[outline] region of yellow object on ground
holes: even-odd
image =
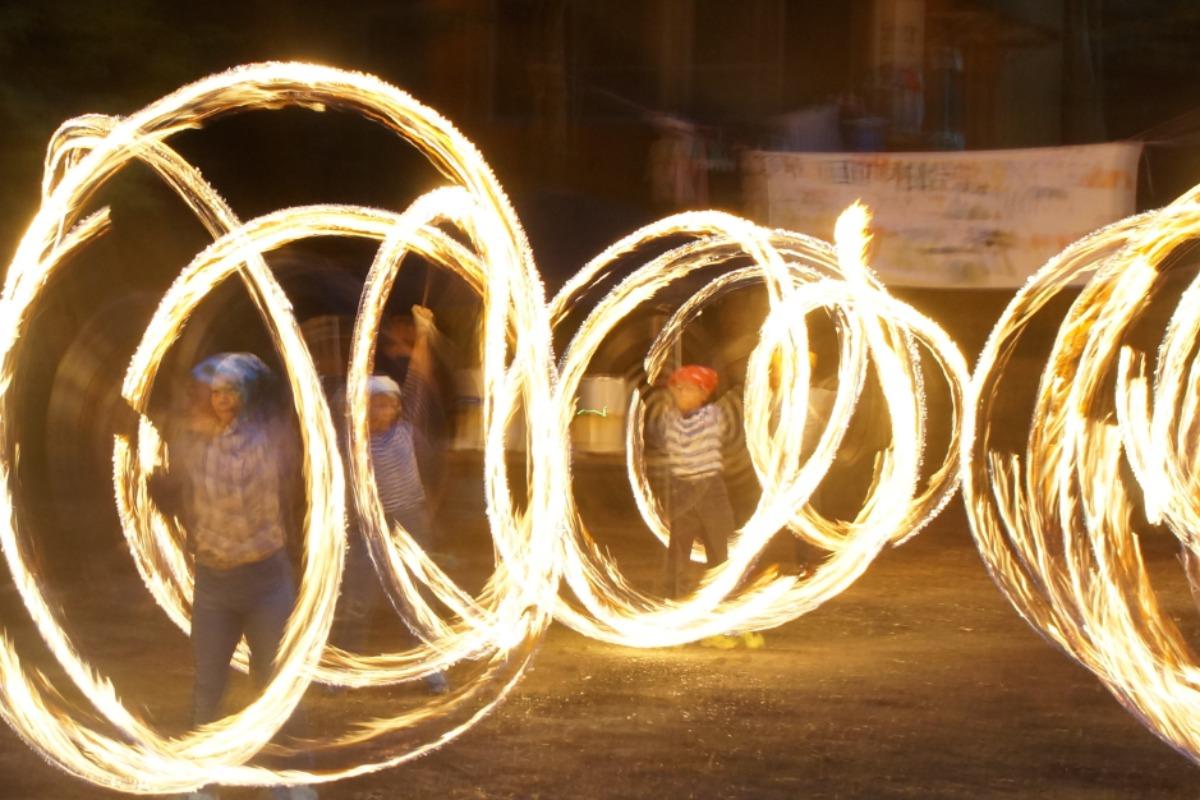
[[[752,631],[741,634],[741,641],[747,649],[760,649],[765,646],[765,637],[760,633],[755,631]]]
[[[700,641],[701,646],[706,647],[724,650],[728,650],[737,647],[738,643],[738,638],[727,634],[721,634],[705,638]]]

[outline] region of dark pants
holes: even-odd
[[[371,618],[384,599],[384,592],[370,556],[361,530],[355,528],[350,531],[337,617],[330,639],[333,644],[351,652],[362,652],[369,638]],[[399,511],[394,516],[420,546],[428,549],[430,532],[427,513],[423,506]],[[405,609],[405,615],[411,618],[412,614]]]
[[[337,617],[330,638],[331,643],[350,652],[362,652],[368,642],[373,614],[384,598],[384,591],[369,554],[367,544],[360,528],[355,528],[350,531]],[[423,505],[396,511],[393,516],[409,533],[417,544],[428,551],[431,535],[428,513]],[[440,672],[425,676],[424,681],[431,691],[445,692],[447,683],[444,675]],[[411,609],[405,608],[400,610],[401,618],[412,619]]]
[[[720,474],[696,479],[672,478],[670,482],[670,533],[667,557],[667,595],[675,598],[683,594],[693,541],[699,536],[705,548],[707,565],[711,569],[727,560],[727,544],[734,531],[734,521],[726,486]]]
[[[286,623],[294,605],[295,593],[291,566],[283,549],[263,560],[223,570],[197,565],[196,573],[191,637],[194,657],[195,681],[193,696],[193,725],[202,725],[218,718],[218,708],[227,684],[230,662],[239,640],[245,636],[250,653],[250,676],[255,686],[260,689],[269,682]]]

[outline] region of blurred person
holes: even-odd
[[[668,514],[669,532],[666,575],[667,597],[678,598],[684,594],[693,543],[698,535],[704,545],[707,569],[713,569],[726,561],[728,542],[735,530],[733,512],[723,474],[723,450],[733,442],[738,430],[736,407],[728,400],[712,402],[719,378],[714,368],[698,365],[685,365],[675,370],[666,383],[672,402],[651,421],[651,432],[666,452],[668,464]],[[740,636],[722,635],[707,638],[701,644],[726,649],[737,646],[739,639],[749,647],[762,647],[763,637],[756,632],[748,632]]]
[[[656,207],[671,211],[708,206],[708,155],[706,138],[698,126],[686,120],[666,114],[654,114],[652,120],[656,135],[649,152],[647,168],[652,200]]]
[[[817,513],[829,520],[853,521],[858,518],[874,480],[877,457],[890,443],[890,424],[877,376],[869,370],[856,404],[854,413],[828,471],[811,495],[809,503]],[[802,458],[810,458],[829,421],[836,400],[838,387],[837,359],[832,351],[811,349],[808,354],[811,378],[802,444]],[[827,551],[789,531],[784,532],[792,538],[797,572],[802,576],[812,571],[828,555]],[[777,388],[778,374],[773,363],[771,379],[773,388]]]
[[[707,568],[712,569],[727,559],[727,543],[734,530],[733,514],[723,476],[722,449],[736,431],[736,418],[726,406],[710,402],[718,381],[718,374],[709,367],[689,365],[678,368],[668,379],[668,389],[672,402],[661,417],[660,432],[668,458],[669,473],[670,527],[667,562],[668,596],[676,598],[682,595],[693,542],[699,536],[705,547]]]
[[[446,457],[447,443],[452,435],[451,421],[447,411],[447,398],[453,396],[453,380],[438,353],[438,335],[435,328],[424,345],[428,349],[422,356],[422,403],[405,415],[412,426],[415,453],[425,491],[426,505],[431,513],[436,512],[446,488]],[[391,377],[399,386],[405,386],[420,335],[419,324],[415,313],[411,315],[392,315],[384,319],[380,330],[375,361],[375,373]]]
[[[413,307],[414,335],[403,389],[390,375],[372,375],[369,380],[368,426],[374,477],[379,497],[389,523],[399,523],[424,550],[428,551],[432,538],[432,529],[418,455],[417,441],[422,431],[413,421],[425,418],[431,397],[434,366],[431,341],[437,334],[432,311],[420,305]],[[338,622],[332,639],[336,645],[350,651],[361,651],[368,637],[371,616],[380,603],[383,593],[360,525],[353,525],[350,533]],[[445,673],[438,672],[424,678],[430,693],[443,694],[449,689]]]
[[[710,402],[718,382],[717,371],[705,366],[687,365],[674,370],[667,382],[671,403],[652,421],[653,433],[665,451],[668,463],[669,535],[667,558],[667,596],[677,598],[683,594],[693,541],[699,536],[705,547],[707,568],[712,569],[727,559],[727,542],[734,530],[733,514],[723,476],[722,450],[736,429],[736,416],[725,406]]]
[[[299,479],[298,437],[291,425],[277,414],[271,414],[266,394],[271,372],[258,357],[248,353],[223,353],[201,362],[193,371],[194,384],[188,418],[176,428],[169,444],[173,468],[167,479],[178,486],[195,567],[191,638],[195,671],[192,722],[196,728],[216,720],[227,683],[231,658],[243,635],[250,651],[250,678],[260,691],[271,679],[282,636],[297,595],[286,547],[291,502]],[[272,787],[272,797],[310,800],[318,796],[310,786]],[[192,800],[215,800],[219,793],[211,786],[182,796]]]

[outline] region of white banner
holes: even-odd
[[[832,240],[835,219],[853,201],[860,198],[873,211],[871,265],[888,285],[960,287],[1017,287],[1052,256],[1083,235],[1134,212],[1140,144],[1123,142],[1069,147],[981,151],[913,153],[802,153],[751,151],[743,160],[744,190],[748,216],[756,222]]]

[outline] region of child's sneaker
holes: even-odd
[[[741,634],[741,641],[747,649],[761,649],[765,644],[765,637],[760,633],[756,631],[751,631]]]
[[[427,692],[432,695],[443,695],[448,693],[450,688],[446,676],[444,672],[437,672],[424,677]]]
[[[727,650],[735,648],[739,642],[737,638],[727,634],[718,634],[718,635],[707,637],[700,641],[701,646],[706,647],[723,650]]]

